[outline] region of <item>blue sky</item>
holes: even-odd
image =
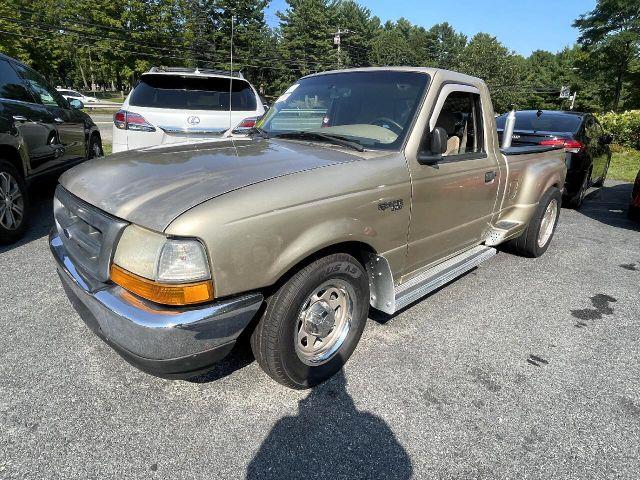
[[[457,30],[469,36],[481,31],[495,36],[507,47],[526,56],[535,50],[543,49],[555,52],[573,44],[578,36],[578,32],[570,26],[574,19],[595,7],[596,0],[432,0],[362,0],[358,3],[365,5],[383,21],[405,17],[413,23],[427,27],[439,23],[447,21]],[[267,13],[267,22],[272,25],[277,24],[274,12],[286,9],[286,0],[272,0]]]

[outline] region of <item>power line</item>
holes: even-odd
[[[142,56],[157,58],[167,58],[185,61],[185,56],[180,57],[172,55],[168,55],[164,54],[160,56],[157,54],[152,54],[120,48],[119,50],[125,53],[129,53]],[[0,33],[2,33],[17,37],[41,40],[51,40],[51,38],[37,35],[14,32],[4,30],[0,30]],[[239,61],[243,67],[247,67],[264,70],[281,70],[285,66],[270,66],[250,64],[243,60],[239,60]],[[319,70],[334,68],[336,64],[322,64],[314,62],[310,62],[306,65],[310,67],[320,67]],[[207,63],[201,59],[193,59],[197,66],[201,66],[203,67],[211,64],[211,62]],[[95,45],[78,41],[74,41],[75,45],[90,47],[95,47]],[[218,61],[212,63],[222,64],[227,62]]]
[[[45,25],[39,22],[32,22],[0,16],[1,19],[20,25],[24,28],[40,32],[44,32],[48,33],[53,32],[63,35],[75,34],[98,40],[109,42],[122,42],[143,48],[162,51],[167,53],[149,54],[122,48],[118,45],[119,51],[129,53],[143,55],[149,57],[157,56],[163,58],[170,58],[184,60],[184,56],[180,57],[171,54],[181,51],[178,49],[172,49],[165,47],[157,47],[138,43],[129,39],[106,37],[101,36],[75,29]],[[238,56],[242,62],[254,61],[277,62],[287,65],[299,68],[314,65],[321,67],[332,67],[335,65],[311,60],[293,60],[280,57],[270,57],[259,55],[250,56],[250,53],[244,53]],[[227,59],[216,57],[201,49],[195,57],[205,61],[220,63],[227,63]],[[83,43],[79,45],[95,48],[95,45]],[[24,24],[38,24],[43,25],[41,28]],[[48,38],[39,37],[42,39],[48,40]],[[195,53],[189,49],[186,50]]]
[[[171,48],[150,43],[131,38],[117,37],[117,38],[101,36],[96,34],[63,25],[55,26],[39,21],[18,19],[9,17],[0,16],[1,18],[13,23],[22,24],[27,23],[33,25],[38,25],[46,29],[53,31],[64,30],[100,40],[113,41],[120,41],[132,43],[138,46],[154,50],[172,52],[176,52],[186,50],[196,54],[203,54],[202,50],[182,45],[175,45]],[[253,58],[252,60],[279,61],[292,65],[299,65],[303,66],[309,63],[318,63],[307,60],[288,60],[281,57],[262,57]],[[110,27],[90,22],[82,22],[78,21],[77,23],[96,27],[118,32],[124,32],[128,34],[139,34],[142,33],[120,28]],[[31,12],[21,9],[15,9],[24,13],[35,14],[37,12]],[[210,54],[207,54],[207,59],[213,59]],[[206,43],[215,47],[213,43],[205,41]],[[60,20],[63,22],[70,22],[70,20]]]

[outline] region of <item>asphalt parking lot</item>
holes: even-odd
[[[604,189],[591,191],[582,212],[563,209],[557,234],[547,254],[535,261],[501,253],[477,269],[392,317],[373,312],[358,348],[342,374],[312,391],[296,392],[277,385],[263,374],[245,347],[196,382],[160,380],[132,368],[85,327],[63,294],[47,247],[46,234],[51,225],[50,186],[39,188],[35,204],[36,218],[26,239],[10,247],[0,247],[0,377],[0,478],[204,478],[208,479],[361,478],[549,478],[640,478],[640,229],[624,217],[632,185],[609,182]]]

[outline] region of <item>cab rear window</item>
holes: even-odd
[[[582,120],[581,116],[573,114],[568,114],[545,112],[537,113],[539,112],[516,112],[516,119],[515,130],[520,131],[545,132],[555,132],[574,133],[578,131]],[[497,129],[503,129],[506,121],[507,113],[496,119]]]
[[[172,75],[144,75],[132,92],[129,103],[133,106],[174,109],[207,110],[220,111],[229,110],[231,96],[231,111],[254,111],[257,107],[255,95],[248,82],[241,79],[233,79],[231,86],[228,78],[195,77]]]

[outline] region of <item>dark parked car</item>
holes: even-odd
[[[100,134],[98,128],[88,115],[80,110],[84,105],[78,100],[67,101],[37,72],[12,58],[0,54],[0,243],[9,243],[18,239],[26,229],[29,213],[29,196],[28,187],[35,179],[45,175],[56,174],[86,159],[103,155]]]
[[[640,171],[639,171],[635,181],[634,187],[633,189],[631,203],[629,207],[629,217],[633,220],[640,221]]]
[[[516,123],[513,138],[513,146],[534,145],[559,145],[565,148],[568,171],[565,186],[565,202],[569,207],[580,208],[589,186],[602,186],[606,177],[611,158],[611,153],[609,145],[612,141],[612,136],[605,133],[593,114],[568,111],[539,111],[516,111]],[[506,121],[506,113],[496,118],[498,132],[500,137]]]

